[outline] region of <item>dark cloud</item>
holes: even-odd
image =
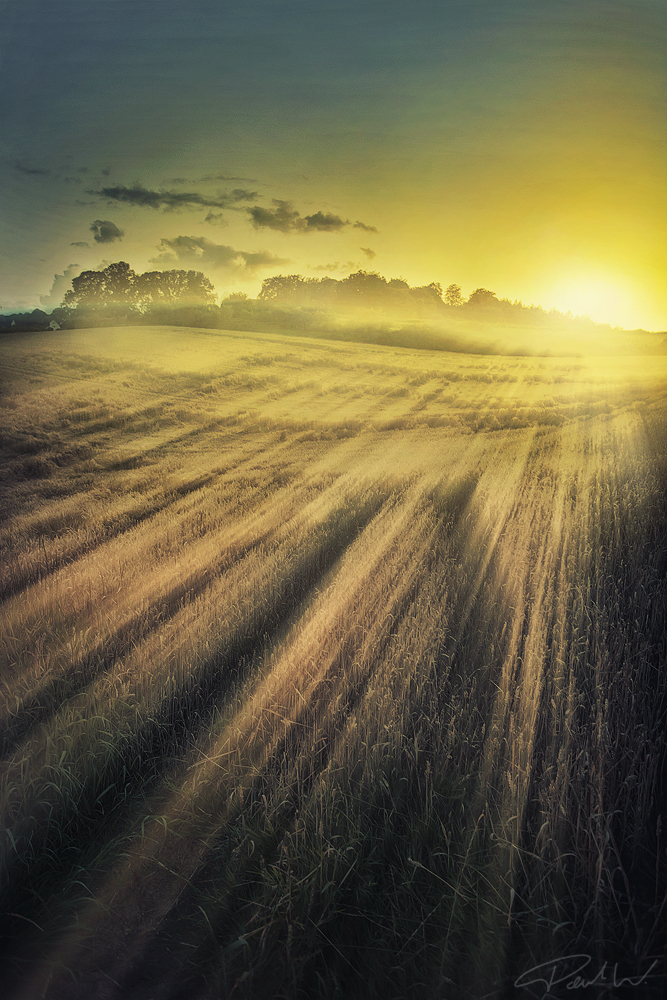
[[[224,269],[237,272],[252,272],[260,269],[281,266],[290,263],[290,260],[280,258],[266,251],[251,253],[237,250],[230,246],[217,244],[204,237],[179,236],[174,239],[162,239],[159,248],[162,252],[150,262],[166,269],[185,264],[200,269],[205,268]]]
[[[71,263],[65,270],[63,274],[55,274],[51,290],[48,294],[40,297],[40,302],[43,307],[52,309],[61,305],[65,292],[69,290],[72,279],[78,275],[81,271],[81,267],[75,263]]]
[[[331,213],[324,213],[320,211],[303,218],[290,201],[273,199],[272,203],[276,208],[271,209],[255,206],[246,209],[251,218],[254,228],[268,228],[286,233],[291,232],[298,232],[302,233],[315,231],[330,232],[340,231],[349,224],[349,221]]]
[[[365,254],[368,259],[371,260],[376,257],[376,252],[369,248],[364,247],[360,247],[361,251]]]
[[[238,188],[234,188],[231,193],[235,201],[249,201],[258,197],[259,195],[258,191]]]
[[[234,176],[229,176],[221,174],[214,175],[208,175],[200,179],[203,182],[219,181],[230,182],[238,182],[250,184],[254,184],[258,183],[257,179]]]
[[[108,168],[103,168],[101,172],[103,176],[109,176],[111,171],[110,172],[110,168],[106,167]]]
[[[217,212],[209,211],[204,221],[212,225],[220,225],[224,226],[228,224],[222,212]]]
[[[305,217],[306,229],[318,231],[339,231],[349,224],[349,220],[344,220],[338,216],[328,213],[317,212],[317,213]]]
[[[378,231],[376,227],[368,225],[358,220],[354,224],[353,228],[357,228],[367,232],[377,233]]]
[[[95,242],[100,243],[110,243],[118,240],[120,241],[124,235],[124,231],[117,227],[113,222],[106,220],[95,220],[89,229],[94,233]]]
[[[89,243],[85,241],[75,241],[77,242],[72,242],[70,245],[72,246],[88,248],[89,247]]]
[[[14,164],[15,169],[22,173],[32,175],[50,175],[51,170],[28,166],[16,160]]]
[[[274,210],[256,206],[246,209],[251,218],[254,228],[267,228],[280,231],[285,233],[299,229],[300,213],[294,209],[292,203],[288,201],[273,199],[272,204],[276,206]]]
[[[156,209],[173,210],[202,207],[227,208],[242,200],[249,200],[255,197],[257,193],[235,188],[231,193],[219,193],[216,198],[196,192],[154,191],[137,184],[129,188],[125,186],[106,187],[99,190],[92,190],[87,193],[118,202]]]

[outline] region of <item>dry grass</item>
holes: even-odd
[[[665,843],[667,544],[667,372],[632,361],[466,357],[254,334],[141,332],[141,343],[124,331],[57,335],[2,342],[4,369],[0,551],[2,663],[0,713],[0,840],[3,995],[19,1000],[97,997],[534,997],[539,986],[514,986],[533,966],[588,954],[591,977],[604,967],[641,981],[642,995],[663,995],[665,967],[651,964],[667,950]],[[548,995],[570,995],[564,979]]]

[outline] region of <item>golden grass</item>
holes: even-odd
[[[667,553],[665,361],[654,357],[650,374],[640,360],[471,357],[263,335],[143,329],[67,333],[4,341],[0,361],[8,375],[4,397],[0,631],[3,647],[0,711],[0,855],[7,997],[89,997],[104,979],[106,995],[150,996],[149,979],[196,996],[498,996],[535,964],[579,951],[638,977],[667,944],[662,790],[667,710],[664,635]]]

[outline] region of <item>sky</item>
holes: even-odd
[[[204,271],[221,296],[237,291],[256,296],[264,278],[277,274],[342,277],[360,268],[407,280],[411,285],[457,283],[466,295],[482,286],[503,297],[583,315],[627,328],[667,330],[667,10],[664,0],[336,0],[113,0],[0,0],[0,310],[52,309],[80,272],[124,259],[137,271],[178,268]]]

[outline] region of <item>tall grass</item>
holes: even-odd
[[[543,407],[515,403],[499,387],[515,393],[516,361],[442,359],[439,370],[397,374],[392,354],[353,346],[327,356],[334,420],[315,412],[276,422],[275,407],[318,386],[281,393],[282,366],[294,362],[257,342],[237,346],[245,365],[277,374],[271,385],[243,383],[242,370],[209,371],[200,414],[188,407],[186,428],[168,424],[146,440],[160,405],[66,405],[71,386],[48,387],[69,414],[84,413],[57,434],[96,442],[94,473],[83,453],[68,466],[49,465],[33,500],[21,511],[22,479],[13,480],[1,535],[6,590],[0,613],[4,650],[0,777],[0,918],[4,992],[11,998],[143,997],[533,997],[538,986],[521,986],[532,968],[584,953],[591,971],[641,980],[642,996],[663,995],[667,933],[665,845],[667,545],[667,412],[663,393],[650,385],[611,383],[602,407],[599,385],[577,380],[576,391]],[[49,464],[53,416],[34,404],[31,430]],[[214,417],[221,385],[247,417]],[[365,417],[358,373],[381,405]],[[189,374],[179,384],[185,407],[203,383]],[[445,381],[458,389],[437,412],[428,412]],[[154,392],[178,378],[155,375]],[[22,460],[17,436],[7,462]],[[564,980],[548,995],[571,996]],[[130,367],[104,376],[137,378]]]

